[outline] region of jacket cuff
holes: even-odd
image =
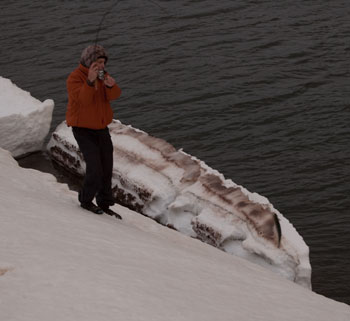
[[[87,78],[86,82],[89,86],[93,87],[94,86],[94,82],[92,82],[88,79]]]

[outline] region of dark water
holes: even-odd
[[[107,48],[110,56],[107,68],[123,89],[123,97],[113,104],[116,118],[161,138],[199,158],[235,182],[267,197],[294,225],[310,247],[313,272],[313,289],[320,294],[350,304],[350,126],[349,56],[350,48],[350,4],[347,0],[271,1],[228,0],[214,1],[204,0],[152,1],[23,1],[1,1],[1,46],[0,75],[11,79],[19,86],[41,100],[52,98],[56,102],[52,130],[64,119],[66,104],[65,79],[78,62],[82,49],[95,41],[97,28],[103,14],[114,5],[102,24],[99,42]],[[21,161],[44,170],[44,157],[36,157],[32,160]]]

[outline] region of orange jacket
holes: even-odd
[[[113,112],[110,105],[110,101],[118,98],[121,94],[121,90],[116,83],[112,88],[106,87],[102,80],[96,79],[95,87],[87,84],[88,71],[89,69],[80,64],[78,68],[73,71],[69,76],[66,83],[68,95],[68,103],[66,115],[66,121],[68,126],[73,126],[94,129],[103,129],[112,122],[113,116]]]

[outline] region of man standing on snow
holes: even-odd
[[[118,98],[121,94],[121,90],[114,80],[109,74],[104,72],[104,68],[108,58],[106,51],[101,45],[91,45],[84,49],[81,56],[80,65],[69,76],[67,80],[68,103],[66,115],[66,121],[68,126],[72,126],[73,133],[86,162],[86,173],[82,189],[79,193],[79,200],[82,207],[97,214],[101,214],[105,212],[109,214],[114,213],[108,208],[115,203],[112,195],[111,184],[113,164],[113,147],[110,134],[107,125],[111,123],[113,118],[113,112],[110,105],[110,101]],[[96,195],[97,206],[92,202]]]

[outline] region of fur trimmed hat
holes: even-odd
[[[104,48],[100,45],[91,45],[86,48],[83,51],[81,55],[80,63],[84,66],[88,68],[90,67],[93,62],[100,58],[105,58],[105,63],[107,63],[108,57],[106,52]]]

